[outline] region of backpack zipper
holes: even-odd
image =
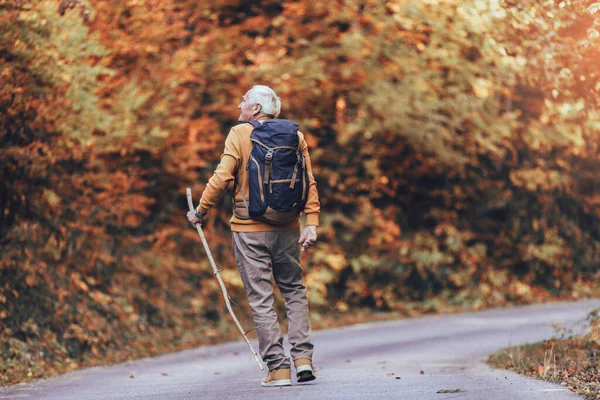
[[[263,183],[259,165],[257,161],[251,156],[250,158],[255,164],[257,168],[257,172],[259,183],[259,187],[261,202],[264,203],[265,201],[263,189]]]
[[[302,201],[304,201],[307,193],[306,192],[306,180],[307,176],[306,167],[306,159],[303,155],[302,160],[302,174],[301,172],[302,178],[302,182],[303,186],[302,191]]]

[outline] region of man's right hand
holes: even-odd
[[[201,224],[202,223],[202,219],[205,215],[206,214],[197,214],[196,211],[188,211],[188,212],[186,215],[186,216],[192,225],[194,225],[194,226],[199,223]],[[201,217],[202,218],[197,217],[200,215]]]
[[[307,225],[303,230],[300,236],[299,242],[298,243],[302,245],[302,252],[306,251],[310,246],[314,245],[317,239],[317,226],[311,225]]]

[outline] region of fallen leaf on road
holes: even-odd
[[[437,393],[461,393],[466,391],[463,389],[441,389],[436,392]]]

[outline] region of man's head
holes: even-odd
[[[256,85],[245,94],[242,101],[238,106],[241,111],[238,121],[256,120],[261,117],[277,118],[280,113],[281,107],[281,100],[270,87],[261,85]]]

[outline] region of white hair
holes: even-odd
[[[261,111],[265,114],[276,117],[280,114],[281,108],[281,99],[277,95],[274,90],[267,86],[261,85],[255,85],[248,91],[247,96],[247,100],[249,104],[260,104],[262,109]]]

